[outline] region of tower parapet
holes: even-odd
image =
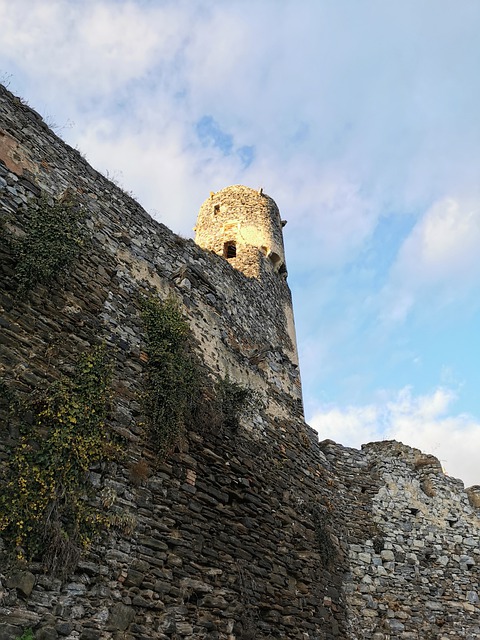
[[[228,260],[232,266],[249,277],[261,278],[265,274],[275,273],[285,278],[287,274],[282,229],[286,221],[281,220],[279,209],[273,199],[264,193],[262,189],[257,190],[241,185],[233,185],[225,188],[216,193],[212,193],[200,208],[196,228],[196,243],[203,248],[210,250]]]

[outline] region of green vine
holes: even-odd
[[[110,440],[105,426],[108,404],[111,369],[104,347],[98,347],[79,359],[74,376],[61,379],[18,410],[21,436],[17,447],[13,452],[0,489],[0,532],[8,547],[15,553],[18,560],[42,559],[51,572],[66,574],[75,566],[83,549],[87,548],[96,534],[109,524],[107,516],[98,508],[89,503],[92,488],[88,473],[93,464],[116,457],[118,449]]]
[[[14,253],[16,260],[15,275],[18,282],[18,291],[19,295],[25,295],[38,284],[48,284],[58,277],[68,272],[73,262],[77,258],[84,243],[86,235],[80,224],[84,220],[85,214],[81,207],[67,191],[66,196],[52,203],[45,195],[40,199],[36,208],[31,207],[29,225],[25,235],[14,243]]]
[[[226,377],[213,384],[204,370],[193,350],[193,337],[188,324],[184,318],[175,299],[169,298],[162,302],[155,298],[150,298],[143,302],[142,318],[146,336],[146,348],[148,357],[147,372],[147,390],[145,396],[145,407],[149,437],[154,448],[161,457],[166,457],[180,444],[185,434],[186,426],[198,431],[219,432],[224,428],[235,431],[239,426],[240,418],[247,416],[252,406],[255,395],[252,391]]]
[[[255,398],[255,394],[252,390],[233,381],[227,376],[219,381],[216,386],[217,396],[222,416],[222,423],[224,427],[234,431],[238,429],[241,417],[245,417],[248,413],[252,405]]]
[[[146,336],[146,346],[148,355],[147,376],[147,389],[145,403],[148,430],[152,445],[161,457],[166,457],[181,441],[187,425],[192,423],[195,409],[201,395],[199,362],[192,351],[192,340],[190,328],[183,317],[176,301],[171,297],[162,302],[155,298],[150,298],[143,302],[142,318]]]

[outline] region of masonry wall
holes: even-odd
[[[0,96],[0,200],[2,220],[0,250],[0,375],[8,387],[23,396],[70,372],[80,352],[105,341],[115,363],[109,428],[124,438],[125,459],[90,472],[98,494],[107,489],[115,498],[115,505],[135,521],[134,533],[110,530],[91,547],[67,582],[45,574],[41,563],[12,568],[0,548],[0,639],[13,640],[30,626],[38,639],[203,638],[231,639],[266,638],[330,639],[337,638],[477,638],[478,634],[478,496],[473,490],[468,497],[460,482],[447,479],[429,458],[398,444],[380,443],[356,452],[327,441],[322,444],[303,420],[298,365],[294,362],[282,295],[265,306],[262,284],[234,270],[225,260],[177,237],[150,217],[130,197],[100,175],[50,131],[36,113],[2,89]],[[145,382],[145,337],[140,316],[141,295],[176,296],[196,337],[198,352],[212,378],[227,375],[258,393],[252,414],[235,432],[199,426],[187,434],[182,448],[160,463],[144,436],[142,398]],[[58,195],[68,188],[76,193],[85,210],[91,241],[64,283],[36,287],[25,300],[18,298],[10,240],[24,233],[41,192]],[[1,412],[0,464],[5,468],[19,437],[2,401]],[[140,479],[131,472],[140,462],[147,471]]]
[[[480,638],[479,607],[478,600],[480,555],[479,526],[480,487],[475,486],[465,492],[462,481],[445,476],[437,459],[394,441],[373,443],[363,446],[361,451],[344,448],[326,440],[321,446],[341,483],[340,491],[351,492],[358,477],[358,470],[363,468],[374,482],[361,482],[354,488],[368,504],[370,535],[362,542],[352,538],[349,547],[349,571],[344,584],[345,603],[348,613],[349,637],[382,640],[386,638],[423,639]]]

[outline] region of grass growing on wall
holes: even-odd
[[[92,488],[89,478],[89,469],[96,463],[116,457],[118,449],[109,439],[105,423],[108,405],[111,368],[104,347],[98,347],[79,359],[73,378],[63,378],[18,410],[21,438],[12,455],[0,488],[0,532],[4,540],[20,561],[42,559],[47,569],[54,573],[67,574],[76,564],[83,549],[87,548],[97,533],[110,524],[106,513],[88,502]]]
[[[86,235],[81,226],[85,216],[84,211],[68,192],[60,200],[53,201],[45,196],[41,197],[36,208],[31,208],[28,227],[24,236],[14,242],[13,247],[16,260],[15,274],[18,284],[18,295],[25,295],[38,284],[48,284],[67,273],[78,256],[84,244]]]

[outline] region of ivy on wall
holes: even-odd
[[[52,573],[67,575],[77,563],[83,549],[87,548],[96,534],[111,524],[107,514],[89,501],[92,488],[89,478],[89,469],[96,463],[117,457],[118,447],[110,440],[105,423],[108,408],[111,367],[104,347],[97,347],[79,359],[74,376],[62,379],[52,384],[49,389],[34,395],[34,399],[22,406],[14,408],[18,415],[20,430],[19,444],[12,453],[8,467],[0,485],[0,534],[19,560],[41,559]]]
[[[24,236],[14,242],[13,246],[14,254],[16,259],[15,276],[18,283],[18,293],[23,296],[38,284],[47,284],[67,273],[78,256],[85,242],[86,234],[81,225],[85,217],[85,212],[68,191],[62,198],[53,201],[46,196],[41,197],[36,208],[31,207],[29,214],[29,225]]]
[[[182,439],[186,426],[192,422],[194,412],[200,397],[200,368],[198,360],[192,350],[192,341],[190,328],[184,319],[177,303],[173,298],[167,298],[164,302],[152,297],[143,302],[142,318],[145,331],[148,356],[145,408],[147,416],[147,427],[152,445],[161,457],[167,456]]]
[[[226,377],[213,383],[193,350],[194,340],[188,324],[184,319],[175,298],[168,298],[163,302],[155,298],[149,298],[143,302],[142,318],[146,336],[146,347],[148,355],[145,407],[149,437],[152,445],[161,458],[165,458],[180,444],[188,427],[201,431],[219,432],[225,428],[234,431],[238,428],[241,418],[247,415],[255,397],[252,391]]]
[[[227,376],[218,381],[216,387],[216,394],[221,414],[222,426],[230,430],[234,431],[238,429],[242,417],[247,417],[252,406],[256,398],[255,394],[252,390],[233,381]]]

